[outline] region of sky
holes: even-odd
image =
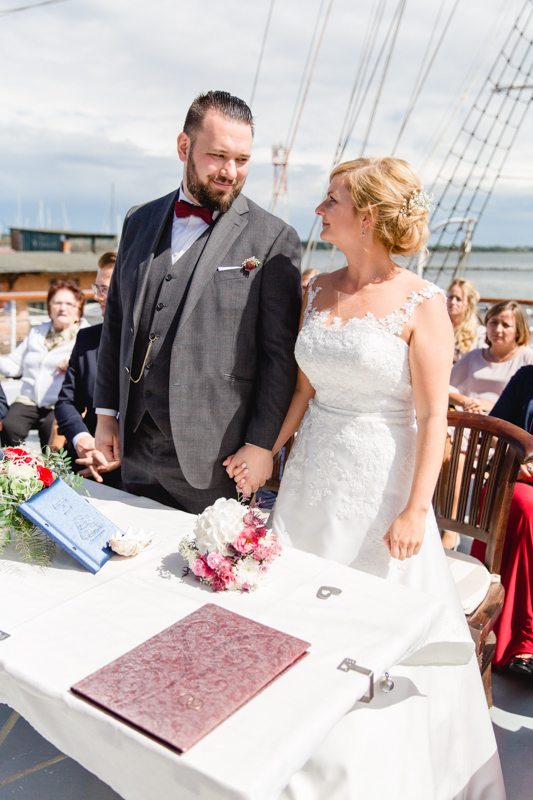
[[[365,155],[392,153],[429,42],[443,40],[394,154],[411,161],[428,187],[455,164],[446,157],[475,101],[525,0],[406,0],[391,59],[380,89],[386,56],[376,65],[377,53],[399,5],[397,0],[152,0],[69,0],[37,6],[34,0],[0,0],[0,231],[17,224],[89,231],[115,231],[129,208],[175,190],[181,179],[181,165],[176,154],[176,139],[192,99],[200,92],[220,88],[250,102],[268,17],[271,13],[252,109],[257,124],[246,195],[270,210],[273,185],[272,145],[288,143],[308,55],[323,29],[323,37],[289,158],[286,202],[278,202],[276,213],[287,217],[303,239],[308,239],[314,220],[314,208],[321,202],[364,50],[369,22],[380,7],[383,13],[365,82],[370,86],[342,158],[359,157],[366,137]],[[499,180],[475,231],[474,245],[533,246],[533,166],[530,162],[533,111],[528,109]],[[6,12],[28,5],[35,7],[13,13]],[[457,174],[468,169],[463,162]]]

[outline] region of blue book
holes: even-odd
[[[19,506],[18,510],[84,566],[95,575],[114,553],[108,546],[109,539],[115,535],[117,527],[86,500],[59,477],[49,487],[44,489]]]

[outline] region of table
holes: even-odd
[[[180,800],[274,800],[294,772],[301,767],[335,724],[368,691],[368,678],[355,672],[344,673],[336,669],[346,656],[372,670],[377,677],[421,648],[444,609],[437,599],[287,547],[271,569],[269,584],[252,594],[214,593],[190,576],[182,577],[184,562],[176,551],[180,538],[191,533],[196,517],[90,482],[91,502],[123,529],[128,525],[155,530],[153,547],[132,559],[115,556],[94,576],[59,548],[52,566],[45,571],[19,562],[12,546],[0,557],[0,629],[10,635],[0,642],[0,699],[18,711],[38,732],[129,800],[179,796]],[[310,654],[185,754],[179,755],[71,694],[70,686],[208,602],[212,602],[311,642]],[[321,585],[339,587],[343,593],[321,600],[316,595]]]

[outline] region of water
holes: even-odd
[[[467,258],[464,276],[473,281],[481,297],[523,300],[533,300],[533,252],[471,252]],[[431,268],[426,271],[424,277],[435,282],[445,291],[453,275],[456,260],[448,259],[449,264],[437,278],[438,266],[444,260],[444,254],[438,253],[433,255]],[[330,271],[329,267],[331,256],[331,250],[317,250],[313,256],[312,267],[324,272]],[[337,250],[332,269],[338,269],[346,263],[344,255]]]

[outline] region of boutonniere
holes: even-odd
[[[255,257],[251,256],[243,261],[241,267],[242,265],[242,273],[248,277],[250,272],[260,265],[261,262]]]

